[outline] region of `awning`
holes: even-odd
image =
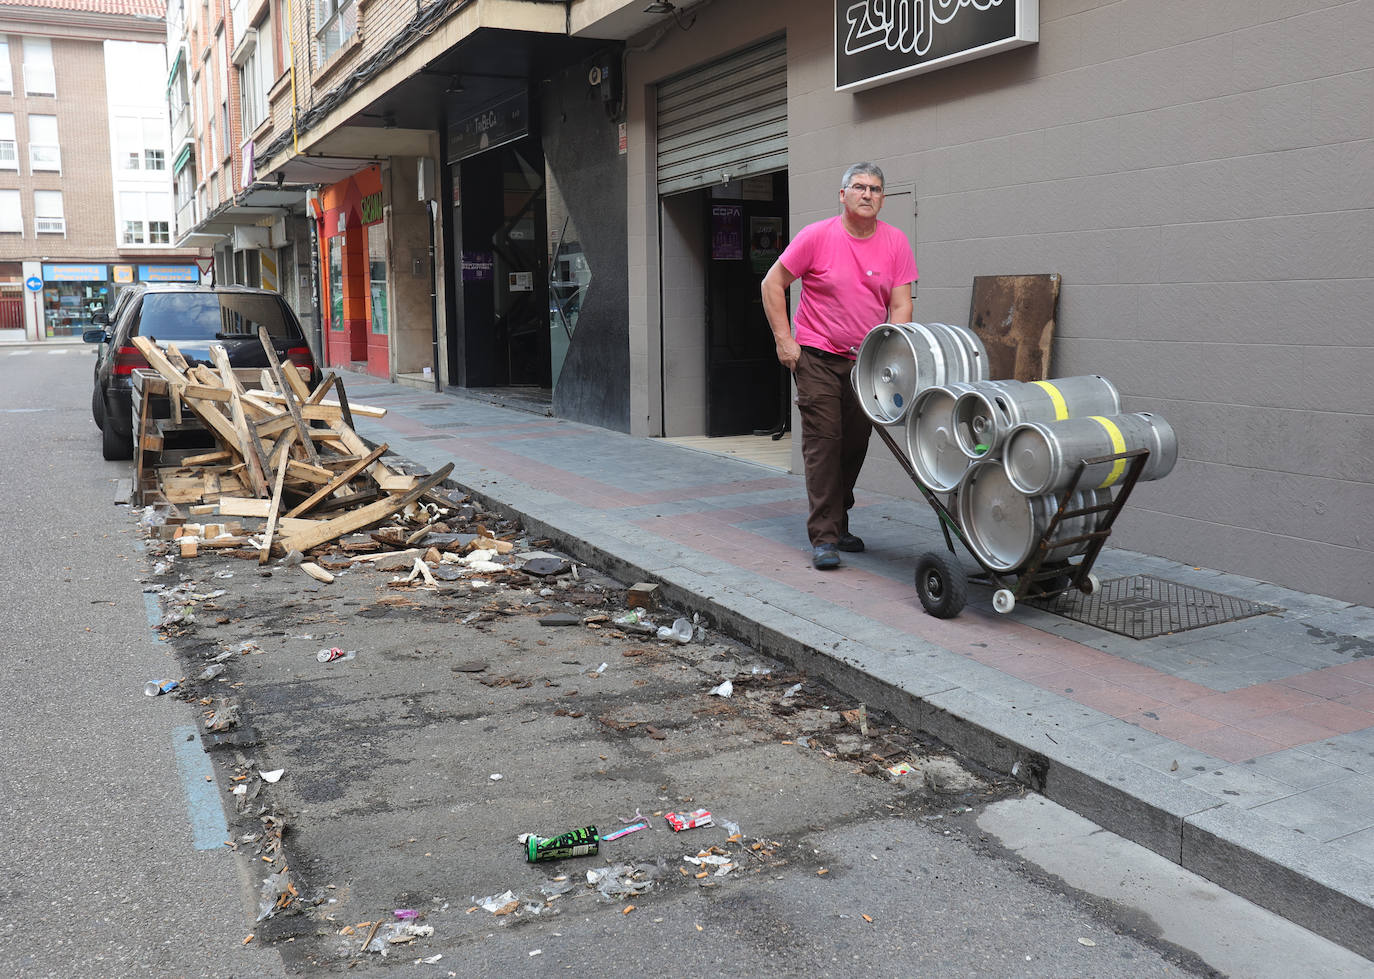
[[[177,77],[185,52],[184,48],[178,47],[176,56],[171,67],[166,85],[166,89],[170,91]]]
[[[172,170],[174,177],[186,166],[193,154],[194,148],[194,143],[187,143],[183,148],[174,161]]]

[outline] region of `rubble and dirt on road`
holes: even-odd
[[[204,742],[219,761],[235,848],[261,868],[256,935],[317,966],[405,948],[407,956],[447,951],[482,935],[475,911],[503,926],[529,926],[585,901],[617,909],[675,902],[798,868],[812,874],[825,858],[806,842],[815,828],[852,818],[941,819],[940,829],[958,828],[975,808],[1020,789],[987,773],[970,773],[936,746],[824,684],[711,630],[693,610],[671,609],[643,582],[627,586],[580,563],[468,498],[440,490],[369,529],[342,536],[312,556],[334,579],[329,584],[307,576],[288,558],[260,568],[255,549],[208,549],[186,559],[168,528],[179,526],[177,507],[145,512],[149,556],[160,572],[148,583],[165,610],[161,633],[177,650],[188,678],[175,693],[202,708]],[[509,828],[594,824],[613,830],[645,824],[604,844],[596,857],[528,865]],[[432,935],[387,928],[377,908],[415,908]],[[711,824],[674,834],[665,816],[710,810]],[[691,625],[688,639],[658,637],[658,629],[682,618]],[[354,657],[321,663],[316,653],[338,646]],[[551,614],[570,618],[571,628],[540,625]],[[729,682],[733,697],[709,696],[710,689]],[[273,785],[261,775],[278,769],[287,773]],[[817,778],[836,788],[816,798]]]

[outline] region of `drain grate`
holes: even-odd
[[[1027,604],[1070,619],[1134,639],[1142,639],[1200,628],[1276,611],[1277,607],[1261,604],[1147,575],[1137,575],[1100,582],[1102,586],[1089,596],[1075,590],[1053,599],[1027,600]]]

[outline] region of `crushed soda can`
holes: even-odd
[[[531,834],[526,841],[527,862],[541,862],[574,857],[594,855],[598,854],[600,837],[595,826],[589,826],[573,830],[552,838],[544,838]]]
[[[713,825],[712,815],[708,810],[700,809],[689,813],[666,813],[665,818],[676,833],[689,829]]]
[[[172,679],[148,681],[145,685],[144,690],[145,695],[152,697],[156,697],[169,692],[175,689],[179,686],[179,681]]]
[[[317,652],[316,657],[319,662],[324,663],[343,658],[345,655],[345,651],[337,646],[332,648],[322,649]]]

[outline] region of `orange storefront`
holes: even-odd
[[[381,172],[373,165],[320,192],[319,239],[323,244],[320,260],[325,316],[325,362],[330,366],[352,366],[378,377],[389,377],[389,306],[387,294],[386,239]]]

